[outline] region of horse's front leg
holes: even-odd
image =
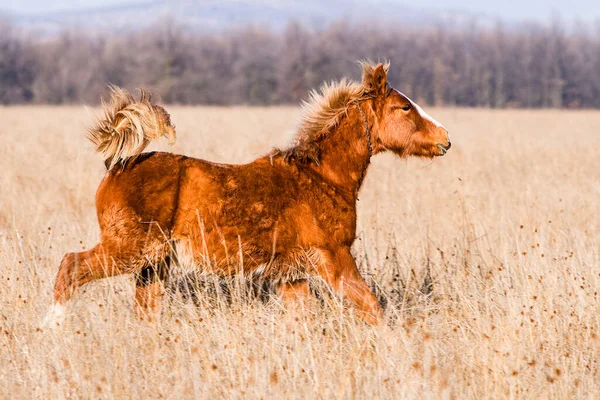
[[[287,305],[302,305],[307,299],[310,295],[309,283],[307,279],[301,279],[290,282],[283,283],[277,288],[278,294],[283,302]]]
[[[318,269],[318,273],[332,289],[353,305],[356,309],[359,317],[369,324],[376,325],[380,323],[383,315],[383,311],[377,299],[359,272],[349,247],[344,246],[335,249],[324,249],[325,261]]]

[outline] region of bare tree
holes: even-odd
[[[9,21],[5,21],[0,20],[0,50],[0,104],[19,103],[29,102],[33,100],[33,95],[32,86],[36,73],[36,59],[32,51],[32,46],[29,40],[20,32],[15,29]]]
[[[81,31],[65,31],[52,38],[30,36],[14,28],[9,21],[0,21],[0,103],[56,103],[94,102],[107,93],[106,85],[110,83],[129,88],[149,87],[166,102],[186,104],[268,104],[295,103],[323,81],[347,76],[356,78],[356,61],[365,58],[392,61],[392,82],[417,101],[439,105],[494,107],[600,107],[600,27],[566,31],[558,19],[549,25],[529,24],[508,28],[499,23],[493,28],[479,26],[477,19],[461,29],[440,25],[418,29],[371,23],[358,24],[343,20],[335,22],[320,30],[309,29],[293,21],[282,32],[255,25],[216,33],[200,33],[187,30],[168,18],[158,25],[125,33],[101,36]]]

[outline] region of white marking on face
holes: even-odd
[[[400,94],[410,101],[413,106],[417,111],[422,118],[429,121],[435,125],[437,127],[442,128],[446,128],[436,120],[433,118],[428,114],[415,102],[407,96],[402,93],[398,91],[399,95]]]

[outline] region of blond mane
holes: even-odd
[[[324,83],[318,91],[314,90],[310,92],[308,100],[302,102],[302,111],[299,126],[292,146],[285,150],[276,149],[276,153],[284,156],[288,160],[293,159],[319,163],[319,143],[332,129],[338,125],[350,106],[354,103],[369,99],[374,97],[374,89],[373,74],[377,65],[369,61],[360,61],[360,66],[362,70],[362,83],[344,78],[336,82]],[[386,74],[389,68],[389,63],[385,63],[384,68]]]

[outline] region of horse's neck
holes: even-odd
[[[320,161],[316,169],[322,176],[339,187],[344,188],[356,198],[370,162],[370,157],[365,124],[358,110],[354,109],[348,112],[348,117],[344,118],[339,125],[321,141]]]

